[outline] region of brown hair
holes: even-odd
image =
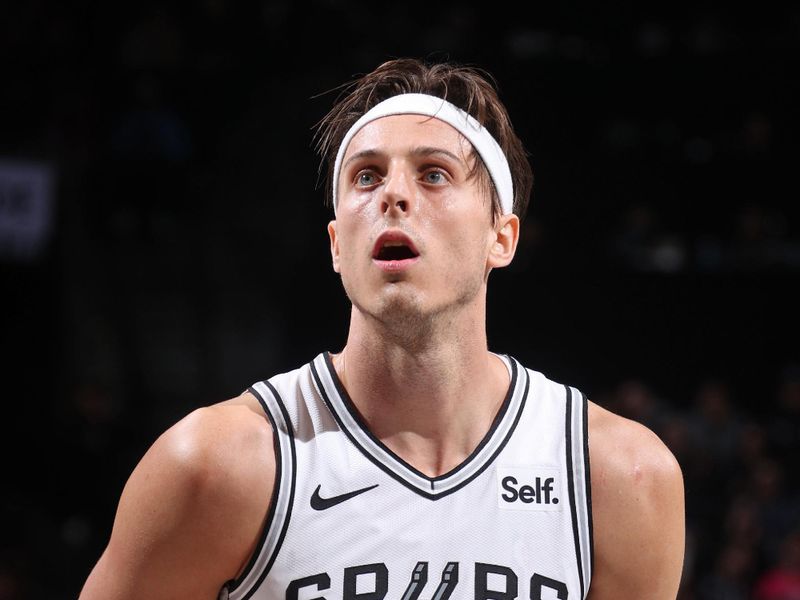
[[[327,166],[326,197],[330,203],[335,158],[343,138],[355,121],[377,104],[393,96],[408,93],[423,93],[443,98],[469,113],[489,131],[501,147],[509,163],[514,189],[513,212],[523,219],[529,201],[533,180],[532,170],[522,143],[513,130],[508,114],[497,93],[494,80],[488,73],[475,68],[448,62],[428,64],[416,59],[403,58],[385,62],[374,70],[344,87],[342,94],[330,112],[318,123],[315,138],[317,151]],[[499,202],[487,170],[476,152],[475,170],[469,176],[478,175],[492,190],[493,216],[500,214]]]

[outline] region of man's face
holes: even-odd
[[[486,280],[489,269],[509,263],[516,243],[517,222],[514,216],[501,217],[493,226],[490,196],[477,177],[467,178],[473,164],[471,144],[451,126],[434,118],[416,115],[398,115],[380,118],[364,126],[352,139],[345,153],[339,180],[337,218],[329,226],[334,269],[341,274],[345,290],[356,308],[383,321],[410,316],[432,316],[457,307],[484,301]],[[509,221],[513,221],[513,242],[510,255],[498,260],[498,234]]]

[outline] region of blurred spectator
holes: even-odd
[[[688,473],[694,468],[695,464],[694,458],[696,453],[696,448],[693,441],[687,419],[683,413],[673,413],[659,419],[659,427],[655,428],[654,430],[675,456],[682,468],[684,473],[684,478],[688,478]]]
[[[665,416],[665,411],[661,402],[650,387],[642,381],[637,379],[628,379],[617,385],[613,399],[615,412],[627,418],[641,423],[655,431],[660,430]]]
[[[705,575],[698,584],[697,595],[697,600],[747,600],[749,596],[749,582],[753,567],[753,550],[748,544],[732,543],[725,546],[718,555],[712,571]]]
[[[787,531],[800,527],[800,507],[794,494],[785,488],[785,470],[782,464],[772,459],[764,459],[751,471],[749,483],[750,493],[758,504],[759,520],[762,531],[762,548],[765,558],[769,562],[775,561],[778,554],[781,550],[779,546],[781,540]]]
[[[621,230],[617,233],[613,243],[616,255],[623,265],[636,271],[671,273],[681,271],[685,265],[687,252],[684,241],[680,235],[667,230],[658,211],[652,206],[642,203],[631,206],[622,216]]]
[[[776,564],[770,568],[757,580],[753,592],[753,600],[800,600],[800,531],[793,531],[782,540],[780,553]]]
[[[759,547],[762,537],[762,528],[759,515],[759,505],[753,498],[747,495],[741,494],[733,497],[726,509],[721,535],[727,538],[728,542],[739,545],[746,545],[754,549]]]
[[[789,237],[789,221],[784,211],[780,208],[765,206],[761,203],[752,203],[740,207],[736,220],[732,253],[735,269],[773,269],[777,267],[797,267],[800,262],[800,244]]]
[[[117,158],[122,160],[145,161],[175,163],[187,160],[191,154],[190,134],[181,116],[167,105],[162,97],[162,83],[150,73],[142,73],[137,77],[134,88],[135,104],[121,113],[113,126],[111,148]]]
[[[776,455],[781,456],[787,465],[797,465],[800,458],[800,365],[793,364],[786,367],[781,374],[779,381],[775,406],[771,413],[768,425],[769,442],[773,445]],[[796,491],[800,486],[800,477],[795,469],[790,469],[788,473],[789,480],[787,483]]]
[[[27,592],[24,591],[25,587],[22,577],[20,567],[16,565],[5,564],[0,561],[0,600],[21,600],[26,597]]]
[[[767,457],[769,442],[766,429],[760,424],[753,421],[745,421],[740,431],[740,435],[737,452],[737,458],[738,464],[737,471],[742,472],[752,470],[759,462]]]
[[[687,494],[687,517],[695,520],[703,544],[710,538],[717,535],[720,524],[720,511],[724,513],[726,500],[731,492],[731,478],[735,470],[735,461],[741,428],[740,420],[731,406],[727,385],[720,381],[710,379],[702,383],[695,394],[694,401],[687,415],[687,429],[693,454],[685,462],[685,475]],[[711,550],[704,546],[703,552]]]
[[[716,379],[709,379],[702,383],[696,393],[690,423],[691,432],[694,438],[695,444],[708,454],[711,460],[723,466],[730,466],[736,455],[742,430],[742,423],[731,402],[729,387],[727,383]]]

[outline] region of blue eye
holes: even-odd
[[[376,183],[377,179],[373,173],[368,171],[365,171],[358,174],[357,179],[357,185],[361,186],[366,187],[370,186]]]
[[[425,173],[423,177],[426,183],[436,184],[440,184],[445,183],[446,179],[444,175],[441,171],[437,170],[430,170]]]

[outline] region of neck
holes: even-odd
[[[472,452],[488,431],[508,389],[508,373],[502,361],[488,351],[485,327],[485,310],[467,311],[421,324],[392,323],[390,327],[353,307],[347,345],[333,360],[338,376],[372,432],[397,454],[423,472],[433,476],[446,472],[458,465]]]

